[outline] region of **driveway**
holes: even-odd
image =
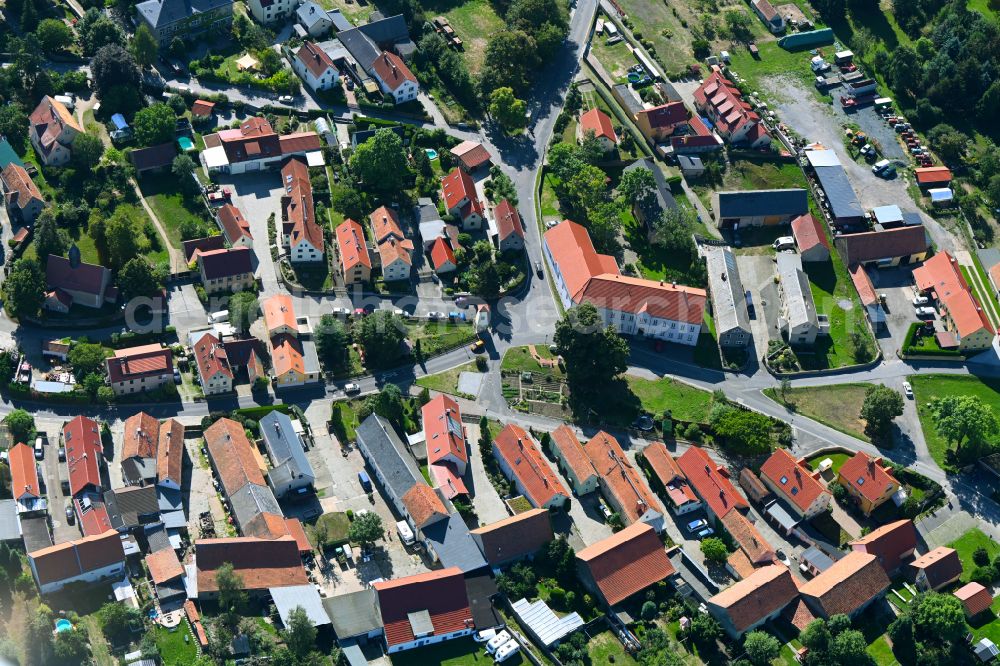
[[[888,357],[894,356],[902,346],[910,325],[917,320],[912,300],[915,294],[911,267],[896,267],[892,268],[868,268],[868,274],[877,293],[885,296],[886,326],[876,335],[883,354]]]
[[[481,524],[488,524],[511,517],[497,491],[488,478],[483,459],[478,447],[481,431],[479,424],[464,424],[469,450],[469,464],[472,470],[466,473],[466,483],[473,496],[472,501],[477,515]]]
[[[271,237],[268,231],[268,219],[271,214],[275,214],[276,234],[280,234],[281,216],[281,198],[283,191],[280,175],[276,170],[250,174],[220,176],[217,181],[224,186],[230,186],[234,193],[234,203],[240,210],[250,224],[252,234],[254,238],[254,251],[258,259],[257,276],[262,282],[262,292],[266,294],[274,293],[278,288],[277,270],[271,258],[269,245],[280,241]]]

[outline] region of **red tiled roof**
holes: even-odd
[[[392,91],[396,90],[407,81],[417,83],[417,79],[399,56],[391,52],[384,51],[372,64],[375,73],[384,84]]]
[[[784,449],[778,448],[761,467],[760,472],[762,477],[771,481],[787,499],[802,511],[808,510],[819,496],[827,492],[823,485],[817,480],[818,473],[815,473],[807,467],[804,461],[797,460]]]
[[[206,333],[194,344],[194,352],[200,375],[205,381],[219,373],[231,379],[233,375],[224,347],[219,339],[211,333]]]
[[[668,128],[688,120],[690,115],[683,102],[677,101],[646,109],[639,111],[637,115],[645,116],[652,128]]]
[[[462,162],[466,169],[473,170],[490,161],[491,157],[489,153],[481,143],[475,141],[467,140],[450,149],[451,153]]]
[[[836,238],[835,243],[845,264],[849,266],[855,263],[864,263],[886,258],[905,257],[926,252],[928,248],[925,228],[921,225],[913,225],[884,230],[859,233],[843,234]]]
[[[278,140],[280,151],[282,155],[289,155],[317,151],[321,150],[322,146],[321,140],[318,134],[314,132],[298,132],[280,136]]]
[[[371,269],[371,259],[365,241],[364,232],[360,224],[351,219],[347,219],[338,226],[335,231],[339,249],[342,267],[345,273],[350,271],[360,264]]]
[[[532,437],[518,425],[510,423],[496,436],[493,443],[495,453],[506,461],[507,466],[515,476],[534,507],[543,507],[557,496],[569,497],[569,493],[558,476],[553,471],[541,453]]]
[[[191,112],[193,116],[202,117],[208,117],[213,113],[215,105],[214,102],[199,99],[194,101],[191,107]]]
[[[217,142],[222,146],[229,162],[236,163],[267,158],[279,157],[283,151],[278,136],[265,118],[256,117],[245,120],[238,129],[223,130],[213,135],[205,136],[206,145],[210,147]]]
[[[438,270],[449,262],[452,266],[457,267],[457,260],[448,241],[439,236],[434,242],[431,248],[430,256],[435,270]]]
[[[459,495],[468,495],[469,491],[465,484],[463,479],[454,463],[446,461],[429,465],[428,469],[434,485],[437,490],[443,494],[446,499],[452,500]]]
[[[442,187],[446,208],[450,210],[457,208],[463,199],[468,199],[471,203],[474,212],[482,214],[482,205],[478,198],[474,183],[468,173],[457,167],[442,178]]]
[[[775,554],[774,548],[760,533],[756,528],[740,511],[730,510],[721,520],[723,525],[736,543],[754,565],[758,565],[773,561]]]
[[[880,301],[869,276],[863,265],[859,264],[854,264],[848,269],[853,283],[859,295],[861,301],[863,305],[868,306],[875,305]]]
[[[613,127],[611,118],[605,113],[596,107],[580,115],[579,125],[585,136],[588,131],[592,131],[597,138],[605,138],[616,144],[618,139]]]
[[[412,258],[411,253],[413,249],[413,243],[410,239],[399,240],[394,236],[389,236],[386,240],[378,245],[378,249],[383,270],[397,261],[400,260],[408,265],[412,265]]]
[[[664,442],[654,442],[641,451],[643,456],[660,483],[664,488],[671,502],[676,506],[680,506],[690,502],[697,502],[698,499],[688,484],[684,475],[677,463],[667,450]]]
[[[36,136],[44,154],[48,155],[66,127],[73,129],[72,137],[84,131],[75,118],[62,103],[47,95],[41,100],[29,117],[30,126],[34,136]]]
[[[225,563],[231,563],[242,581],[244,590],[263,590],[274,587],[283,587],[310,584],[300,557],[297,543],[293,537],[285,536],[277,539],[264,539],[253,537],[244,537],[195,540],[195,559],[197,570],[197,581],[199,593],[217,591],[216,571]]]
[[[958,578],[964,572],[960,557],[955,549],[942,546],[934,549],[915,559],[909,565],[915,569],[924,571],[928,583],[933,590]]]
[[[101,534],[65,542],[28,553],[28,557],[33,561],[38,581],[42,585],[67,579],[92,571],[98,570],[115,563],[123,563],[125,559],[124,551],[119,534],[112,529]]]
[[[993,602],[993,598],[988,589],[981,584],[976,582],[971,582],[954,591],[954,596],[958,598],[962,602],[967,614],[972,617],[984,612],[990,608]]]
[[[157,585],[161,584],[184,575],[184,570],[175,552],[172,548],[165,548],[149,554],[145,557],[151,580]]]
[[[46,284],[49,289],[56,290],[74,291],[103,297],[103,290],[109,282],[111,273],[103,266],[81,262],[74,268],[68,258],[56,255],[49,255],[46,265]]]
[[[294,371],[300,374],[305,374],[304,356],[302,343],[296,338],[284,333],[274,336],[271,341],[272,357],[272,364],[275,375],[280,377]]]
[[[420,529],[448,515],[448,511],[435,491],[428,485],[424,483],[416,483],[402,496],[401,500],[419,530]]]
[[[876,556],[886,573],[890,575],[899,569],[903,559],[913,552],[916,547],[917,536],[913,522],[909,520],[898,520],[880,527],[860,538],[850,542],[852,549],[856,551],[862,551]]]
[[[607,603],[612,606],[672,575],[676,572],[666,553],[663,544],[652,527],[639,521],[575,554],[579,562],[587,569]]]
[[[470,531],[481,544],[481,550],[489,563],[495,565],[535,553],[544,545],[554,538],[548,510],[536,508]]]
[[[217,215],[226,237],[230,244],[234,244],[243,238],[253,239],[250,229],[250,225],[236,206],[227,203],[218,209]]]
[[[882,458],[872,458],[862,451],[858,451],[855,455],[843,463],[839,471],[839,476],[864,497],[874,502],[882,497],[890,485],[894,485],[898,488],[899,484],[888,470],[882,467]]]
[[[142,411],[126,419],[124,423],[123,445],[122,458],[127,459],[132,457],[151,458],[156,457],[159,433],[159,421],[154,417]]]
[[[798,596],[798,586],[788,568],[782,565],[769,565],[758,569],[747,577],[737,582],[708,600],[708,604],[724,609],[736,631],[741,633],[792,602]]]
[[[695,103],[700,108],[710,110],[714,118],[715,123],[723,132],[730,133],[737,130],[749,122],[759,122],[759,117],[743,99],[739,89],[717,70],[710,75],[694,93]]]
[[[957,261],[948,251],[942,251],[924,262],[921,266],[913,270],[913,277],[920,291],[932,290],[937,300],[941,302],[956,327],[959,337],[964,337],[984,329],[993,334],[994,329],[982,308],[971,291],[969,286],[961,272]]]
[[[296,58],[317,78],[321,78],[326,71],[331,69],[337,72],[334,62],[326,52],[316,44],[305,40],[303,44],[296,53]]]
[[[949,168],[941,166],[917,168],[914,171],[917,183],[922,185],[926,185],[944,183],[949,183],[952,179],[952,174]]]
[[[576,434],[567,425],[562,425],[550,433],[551,440],[559,451],[568,468],[574,473],[580,483],[585,482],[587,478],[597,474]]]
[[[228,418],[221,418],[204,431],[208,454],[213,462],[222,483],[225,492],[229,497],[247,483],[253,483],[264,486],[265,482],[253,452],[252,445],[240,424]]]
[[[252,274],[252,250],[244,246],[239,247],[213,250],[199,253],[198,258],[207,280],[213,280],[228,277],[235,277]]]
[[[186,261],[189,265],[192,260],[196,259],[199,254],[214,250],[221,250],[225,249],[225,236],[221,234],[197,239],[188,240],[182,242],[182,248]]]
[[[498,238],[502,241],[513,234],[523,239],[525,235],[521,219],[516,208],[505,198],[494,208],[494,216],[497,222],[498,234]]]
[[[797,245],[800,251],[805,251],[817,246],[821,245],[829,250],[829,242],[821,222],[814,216],[810,212],[797,217],[792,220],[791,225],[792,231]]]
[[[101,487],[100,467],[103,451],[98,423],[89,417],[79,416],[66,423],[63,429],[63,442],[65,447],[71,496],[75,496],[92,485],[96,490]]]
[[[648,487],[642,476],[630,462],[616,439],[602,430],[592,437],[583,447],[595,470],[604,483],[604,487],[614,498],[624,515],[622,516],[627,524],[639,520],[648,510],[663,514],[663,508]]]
[[[285,163],[281,170],[282,180],[285,190],[282,200],[283,219],[292,226],[289,235],[289,244],[293,249],[302,239],[321,252],[324,248],[322,229],[316,221],[311,183],[306,163],[301,158],[292,158]]]
[[[753,0],[753,5],[760,13],[765,20],[769,22],[774,20],[778,15],[776,10],[768,0]]]
[[[208,646],[208,639],[199,615],[192,600],[187,598],[184,603],[184,609],[188,619],[192,626],[199,644],[204,648]]]
[[[159,439],[157,453],[157,478],[160,483],[166,480],[172,480],[179,486],[182,480],[182,467],[184,447],[183,441],[184,437],[184,426],[175,419],[168,419],[159,424]]]
[[[21,498],[28,495],[34,498],[41,498],[40,487],[33,449],[24,443],[17,443],[8,450],[8,462],[10,466],[11,480],[11,490],[15,499]]]
[[[115,383],[141,378],[173,374],[172,350],[160,344],[149,344],[115,351],[115,357],[107,359],[107,366],[110,382]]]
[[[850,615],[889,587],[890,582],[875,556],[854,550],[814,578],[800,586],[800,594],[817,605],[821,613],[827,617],[841,613]]]
[[[11,161],[0,173],[0,181],[2,181],[5,198],[7,205],[22,208],[26,207],[32,200],[42,200],[41,194],[34,182],[23,167]]]
[[[446,395],[440,394],[422,407],[421,415],[426,444],[428,464],[434,464],[449,456],[456,458],[464,466],[468,461],[468,451],[459,406],[453,399]]]
[[[81,526],[84,536],[93,536],[102,534],[112,528],[109,515],[105,504],[95,496],[89,495],[89,506],[85,507],[83,503],[84,496],[76,498],[74,502],[75,511]]]
[[[299,552],[304,554],[312,552],[312,547],[305,532],[301,521],[297,518],[283,518],[287,534],[291,536],[295,539]]]
[[[413,613],[426,612],[430,617],[434,635],[438,636],[474,627],[463,574],[457,566],[426,573],[374,583],[384,627],[386,643],[391,648],[396,645],[410,642],[415,639],[409,617]]]
[[[748,504],[741,494],[737,491],[728,478],[721,473],[716,463],[712,461],[704,450],[696,446],[692,446],[676,460],[678,464],[696,493],[709,508],[714,516],[721,519],[731,508],[744,509],[748,508]]]

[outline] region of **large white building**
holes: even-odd
[[[248,0],[247,6],[256,21],[263,24],[268,24],[280,21],[292,15],[296,10],[300,4],[300,0]]]
[[[339,72],[330,56],[318,45],[306,40],[296,53],[292,61],[292,66],[297,75],[301,78],[308,88],[315,91],[328,90],[336,86],[339,80]]]
[[[820,326],[808,278],[803,271],[800,254],[782,252],[777,255],[777,273],[779,281],[779,289],[782,296],[782,312],[779,326],[790,344],[808,346],[814,344],[817,336],[820,332]]]
[[[543,246],[561,302],[567,308],[585,302],[594,304],[606,325],[610,325],[623,334],[657,339],[692,346],[697,343],[706,304],[706,290],[676,284],[621,275],[614,257],[596,253],[586,228],[568,219],[544,233]]]

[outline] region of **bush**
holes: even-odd
[[[973,553],[972,558],[974,563],[979,566],[987,566],[990,562],[989,558],[989,554],[987,550],[983,547],[978,547]]]
[[[643,620],[648,622],[653,620],[656,618],[658,610],[656,604],[652,601],[647,601],[643,603],[640,613]]]
[[[684,439],[695,442],[701,441],[702,432],[698,424],[690,423],[684,428],[683,435]]]

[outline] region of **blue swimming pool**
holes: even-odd
[[[189,137],[183,136],[177,139],[178,144],[182,150],[186,152],[194,149],[195,147],[193,141]]]
[[[438,159],[439,156],[437,150],[429,148],[424,150],[430,160]]]
[[[69,620],[64,618],[59,618],[61,619],[56,620],[55,625],[56,631],[61,633],[73,630],[73,625]]]

